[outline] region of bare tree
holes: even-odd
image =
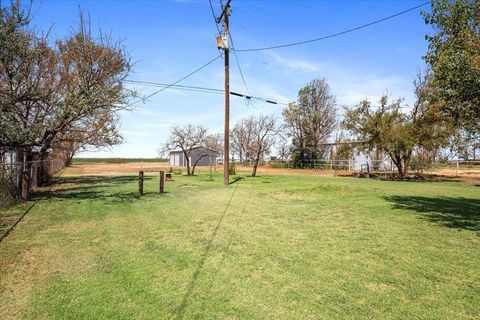
[[[209,157],[209,161],[210,165],[214,154],[221,155],[223,148],[223,136],[220,134],[207,134],[204,138],[201,146],[198,147],[192,158],[192,163],[191,174],[194,175],[195,169],[199,161],[205,157]]]
[[[279,159],[282,160],[287,160],[290,158],[291,152],[291,146],[287,139],[283,136],[285,135],[280,134],[276,140],[275,144],[278,154]]]
[[[261,115],[257,118],[251,116],[240,120],[235,126],[233,132],[234,135],[240,133],[242,134],[241,139],[242,143],[241,147],[245,158],[254,162],[253,170],[251,175],[256,176],[259,161],[268,153],[275,142],[275,136],[279,133],[280,129],[277,125],[274,116],[269,116]]]
[[[243,119],[237,123],[231,131],[231,143],[230,145],[233,150],[232,155],[237,154],[239,158],[240,163],[242,163],[246,160],[246,156],[247,148],[248,144],[251,139],[252,131],[248,131],[252,128],[245,125],[245,120]]]
[[[170,136],[160,152],[165,153],[169,150],[180,149],[183,153],[185,159],[187,170],[187,175],[193,175],[195,170],[191,170],[191,159],[193,154],[193,150],[197,147],[200,147],[204,145],[207,134],[207,129],[201,126],[195,126],[191,124],[188,124],[184,126],[172,126]],[[194,165],[198,162],[197,158]]]

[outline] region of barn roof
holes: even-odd
[[[191,149],[193,150],[201,148],[206,149],[217,154],[218,154],[220,153],[210,148],[203,146],[195,146]],[[171,149],[170,154],[175,153],[180,153],[184,152],[179,148],[177,148],[172,150]]]

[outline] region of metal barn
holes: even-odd
[[[218,157],[218,152],[215,151],[202,146],[198,146],[193,148],[191,152],[190,158],[190,162],[191,166],[198,158],[197,166],[208,166],[215,165]],[[186,167],[186,162],[185,155],[183,151],[179,149],[180,150],[174,150],[170,151],[169,156],[169,166]]]

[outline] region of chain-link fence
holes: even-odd
[[[0,168],[0,200],[4,207],[11,200],[19,197],[21,188],[21,178],[22,168],[20,163],[1,163]],[[0,209],[2,206],[0,204]]]
[[[60,159],[53,159],[51,160],[21,162],[0,162],[0,199],[2,204],[8,204],[13,199],[25,198],[28,199],[29,192],[36,191],[38,187],[48,182],[51,177],[63,169],[64,165],[64,161]]]

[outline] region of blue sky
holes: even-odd
[[[364,97],[375,101],[386,91],[394,97],[403,97],[408,105],[413,103],[413,81],[418,69],[426,67],[421,58],[426,52],[427,44],[424,38],[429,29],[424,23],[419,9],[385,22],[348,34],[306,45],[267,51],[237,53],[251,95],[282,101],[294,101],[300,88],[313,78],[326,77],[338,104],[354,104]],[[93,31],[110,32],[115,39],[122,39],[135,65],[130,79],[166,83],[173,82],[220,54],[216,48],[216,27],[207,1],[36,1],[33,5],[33,25],[39,30],[50,30],[51,37],[64,37],[78,24],[79,8],[90,16]],[[379,19],[420,4],[424,1],[252,1],[232,0],[231,33],[237,49],[266,46],[300,41],[337,32]],[[166,90],[143,103],[139,103],[133,112],[123,113],[121,117],[121,131],[126,139],[125,143],[108,150],[86,153],[81,156],[102,157],[155,157],[157,148],[167,139],[171,125],[190,123],[206,126],[212,132],[223,132],[223,95],[171,90]],[[283,106],[262,103],[246,104],[242,98],[231,97],[231,124],[249,114],[275,114],[280,121]],[[223,60],[219,59],[201,71],[179,84],[223,88]],[[231,91],[245,92],[234,58],[231,53]],[[139,93],[146,95],[159,89],[145,86],[135,86]],[[212,0],[216,13],[220,12],[219,0]]]

